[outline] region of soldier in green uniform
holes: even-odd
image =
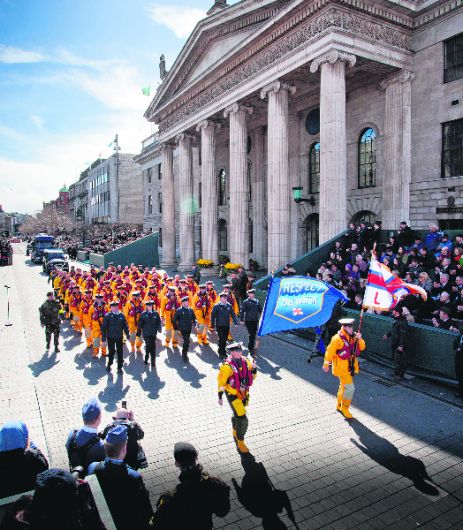
[[[45,327],[46,343],[46,349],[49,350],[51,340],[51,336],[53,333],[54,339],[55,353],[59,352],[59,339],[61,319],[61,311],[59,302],[55,300],[53,292],[47,292],[47,299],[39,309],[41,326]]]

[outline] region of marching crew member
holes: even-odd
[[[154,300],[146,300],[145,304],[146,310],[141,314],[138,325],[137,332],[137,340],[142,334],[145,344],[145,355],[144,362],[146,366],[151,357],[151,366],[155,367],[156,347],[156,335],[162,331],[161,319],[159,313],[154,308]]]
[[[239,313],[239,306],[237,301],[234,295],[231,291],[231,284],[225,284],[223,288],[223,292],[225,292],[227,296],[227,301],[231,306],[232,307],[235,314],[236,315],[240,314]],[[232,342],[233,338],[230,331],[229,331],[227,339],[227,340]],[[230,318],[230,322],[231,324],[231,320]]]
[[[244,444],[244,439],[248,426],[248,419],[246,415],[246,408],[249,403],[249,389],[252,385],[257,372],[255,361],[251,362],[242,355],[242,346],[238,343],[233,343],[226,348],[230,354],[226,361],[221,365],[218,376],[218,404],[222,406],[224,393],[229,403],[233,413],[231,421],[232,423],[232,433],[240,453],[248,453],[250,449]]]
[[[206,282],[206,291],[209,297],[211,308],[218,302],[219,297],[214,287],[214,284],[212,280],[210,280]],[[212,326],[211,322],[210,313],[209,316],[207,320],[207,324],[210,332],[214,332],[214,328]]]
[[[129,327],[130,335],[131,352],[135,354],[135,346],[137,349],[137,353],[141,352],[142,341],[140,337],[136,337],[137,330],[140,317],[143,311],[143,306],[141,300],[140,291],[133,291],[131,299],[126,303],[124,311],[127,322]]]
[[[255,357],[255,350],[256,336],[259,319],[262,312],[262,307],[259,301],[255,297],[255,290],[250,288],[247,292],[248,296],[242,303],[240,316],[241,320],[245,325],[249,333],[248,349],[251,355]]]
[[[92,310],[93,302],[92,293],[91,289],[87,289],[85,292],[81,307],[81,327],[83,327],[86,343],[87,348],[90,348],[92,344],[92,315],[93,311]]]
[[[117,354],[117,370],[120,375],[123,371],[123,334],[125,334],[126,338],[129,336],[129,330],[125,316],[119,310],[119,301],[115,299],[110,302],[110,312],[105,315],[103,321],[101,328],[102,334],[102,344],[106,345],[106,340],[108,344],[109,356],[106,370],[110,371],[113,363],[115,354]]]
[[[74,288],[69,300],[70,313],[71,317],[71,325],[75,332],[79,334],[82,332],[81,316],[82,314],[82,295],[79,287],[76,285]]]
[[[173,348],[178,347],[178,336],[173,324],[173,319],[175,312],[180,306],[176,292],[176,288],[172,285],[168,287],[167,292],[163,298],[161,304],[161,317],[164,321],[165,331],[165,347],[169,347],[171,339]]]
[[[360,333],[354,333],[353,327],[354,323],[354,319],[346,318],[339,320],[341,327],[338,333],[333,336],[325,354],[323,369],[325,372],[329,372],[329,366],[332,365],[332,372],[334,376],[339,378],[340,383],[337,396],[337,403],[336,410],[342,414],[348,419],[354,418],[349,409],[355,389],[353,376],[359,373],[359,368],[358,357],[359,353],[365,349],[365,342]]]
[[[206,285],[200,285],[199,290],[193,298],[192,304],[198,325],[198,331],[197,335],[198,339],[198,344],[203,345],[207,345],[209,344],[207,336],[208,326],[210,322],[210,317],[212,309],[212,305],[208,294],[206,290]]]
[[[217,330],[218,338],[218,356],[225,359],[226,356],[225,346],[230,332],[230,321],[233,320],[234,324],[237,325],[238,321],[234,310],[230,303],[227,302],[227,293],[221,291],[220,296],[220,301],[212,308],[211,319],[212,327]]]
[[[173,319],[174,329],[179,330],[183,338],[182,357],[184,362],[188,362],[188,355],[187,355],[190,342],[190,338],[192,327],[197,324],[194,311],[189,306],[189,296],[184,296],[181,300],[182,306],[176,310]]]
[[[101,345],[101,353],[103,357],[106,357],[107,350],[105,344],[101,344],[102,340],[102,334],[101,327],[103,323],[104,317],[107,312],[103,299],[103,294],[100,293],[95,296],[95,301],[92,308],[92,330],[93,352],[93,356],[94,358],[98,357],[99,351]]]

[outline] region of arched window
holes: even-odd
[[[361,133],[358,146],[358,151],[359,183],[358,181],[359,188],[367,188],[376,186],[376,132],[371,128],[367,128]]]
[[[218,224],[219,246],[219,251],[227,251],[227,222],[223,219],[219,219]]]
[[[319,142],[312,144],[309,150],[309,192],[312,194],[319,193],[320,189],[320,143]]]
[[[249,250],[248,248],[249,253],[252,253],[253,251],[253,222],[251,218],[249,221]]]
[[[218,178],[218,188],[219,206],[227,205],[226,204],[226,192],[227,176],[226,172],[224,168],[223,168],[219,171]]]
[[[350,222],[356,224],[361,223],[359,222],[364,221],[372,225],[374,224],[377,218],[377,216],[374,212],[367,210],[363,210],[358,212],[351,218]]]

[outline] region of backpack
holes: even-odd
[[[84,468],[85,473],[87,472],[87,468],[90,462],[87,462],[87,452],[95,445],[99,442],[99,438],[97,434],[80,447],[77,447],[76,442],[76,437],[79,429],[74,429],[73,433],[70,439],[68,449],[67,448],[70,468],[71,472],[75,468],[80,466]]]

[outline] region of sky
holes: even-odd
[[[213,0],[150,1],[146,0],[0,0],[0,204],[6,212],[36,213],[42,206],[42,202],[57,198],[60,187],[76,181],[83,170],[100,156],[109,156],[113,150],[109,146],[117,132],[122,153],[140,153],[142,140],[156,130],[143,116],[159,83],[159,57],[164,53],[168,70],[198,21],[206,16],[206,11],[213,5]],[[143,96],[141,88],[151,86],[151,97]]]

